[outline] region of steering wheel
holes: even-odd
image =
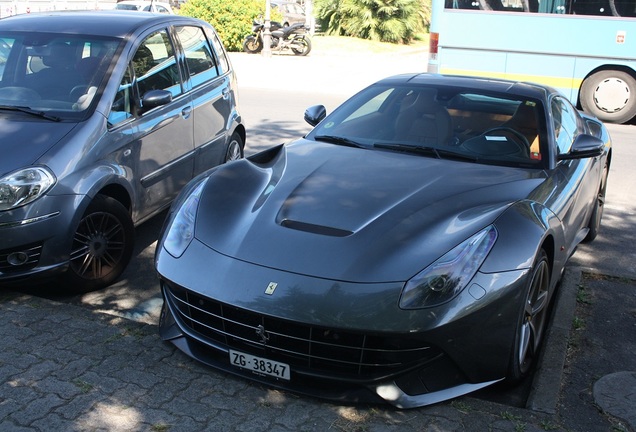
[[[499,127],[492,128],[482,133],[482,136],[492,135],[497,132],[498,132],[504,136],[507,134],[511,134],[515,139],[508,141],[515,144],[519,151],[524,156],[530,158],[530,144],[525,136],[521,133],[516,130],[509,127],[501,126]]]

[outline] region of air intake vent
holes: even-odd
[[[281,223],[282,226],[288,228],[311,233],[335,237],[345,237],[353,234],[353,231],[346,230],[330,227],[306,223],[292,220],[288,219],[284,219]]]

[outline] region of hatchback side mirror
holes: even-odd
[[[145,112],[157,107],[165,105],[172,101],[172,95],[169,91],[165,90],[150,90],[143,95],[141,100],[142,106],[142,112]]]

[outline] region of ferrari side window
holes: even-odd
[[[573,108],[569,103],[562,98],[558,97],[552,101],[552,113],[554,125],[555,137],[559,154],[565,154],[569,152],[577,129],[577,123]]]

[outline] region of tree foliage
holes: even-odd
[[[316,15],[321,24],[328,34],[349,36],[385,42],[400,43],[409,43],[419,34],[427,31],[430,21],[430,0],[316,0]]]
[[[179,14],[198,18],[208,22],[214,26],[225,46],[228,51],[241,51],[244,38],[251,33],[253,20],[261,15],[264,15],[265,4],[265,0],[241,0],[237,1],[219,0],[189,0],[180,7]]]

